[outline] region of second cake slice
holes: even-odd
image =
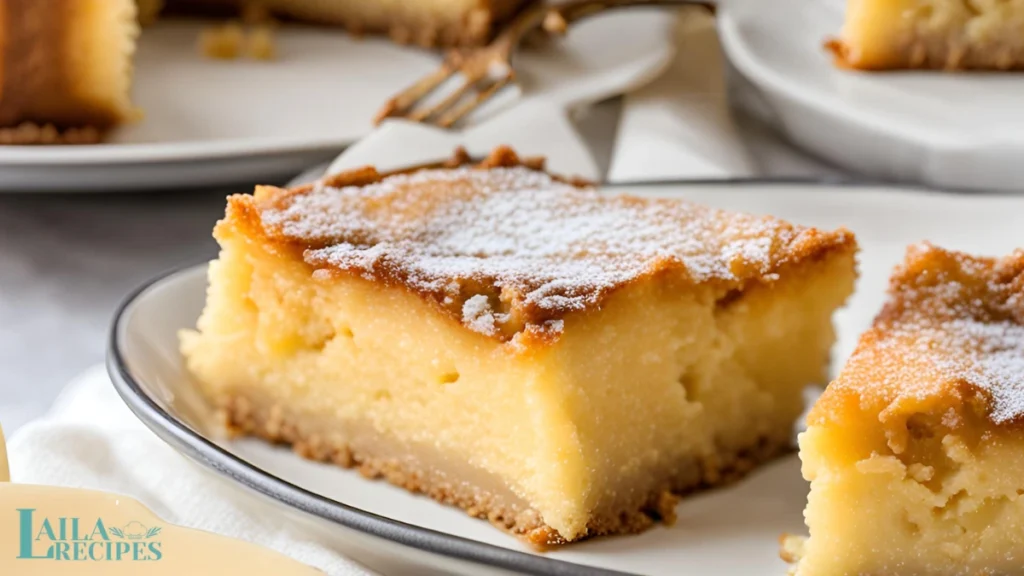
[[[830,317],[852,291],[855,275],[853,235],[845,231],[824,232],[775,219],[724,212],[677,200],[610,196],[530,168],[504,148],[482,163],[386,176],[367,168],[299,189],[258,188],[256,194],[230,197],[226,217],[214,229],[222,254],[211,266],[208,300],[196,331],[183,334],[182,350],[203,391],[238,431],[293,445],[302,455],[346,465],[462,508],[540,544],[568,542],[595,535],[639,531],[672,512],[675,493],[724,482],[789,448],[805,385],[824,382],[834,334]]]
[[[997,575],[1021,574],[1024,563],[1024,437],[1021,426],[1024,416],[1024,250],[1003,258],[978,257],[925,245],[912,247],[890,281],[889,300],[838,377],[828,387],[809,415],[807,431],[799,437],[804,476],[812,483],[805,515],[811,538],[804,542],[794,536],[784,541],[783,556],[797,562],[794,575],[882,574],[894,576]]]

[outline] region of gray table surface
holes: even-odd
[[[41,414],[69,380],[84,369],[103,360],[107,331],[112,313],[123,296],[140,283],[171,267],[198,262],[217,253],[210,233],[212,225],[223,212],[225,192],[208,190],[171,193],[98,195],[0,195],[0,368],[0,421],[8,435],[26,421]]]

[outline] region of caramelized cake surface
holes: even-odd
[[[387,176],[365,168],[291,191],[263,187],[253,196],[234,196],[215,232],[223,252],[211,266],[208,303],[195,331],[182,334],[182,350],[201,388],[236,430],[291,444],[305,456],[334,461],[457,506],[539,544],[567,542],[595,535],[638,531],[671,514],[675,494],[728,480],[788,448],[805,385],[823,381],[834,336],[830,316],[853,289],[855,240],[847,231],[822,232],[769,218],[732,214],[677,201],[610,196],[525,166],[511,151],[502,148],[481,164]]]
[[[1018,554],[1024,515],[1024,434],[1020,425],[1024,418],[1024,250],[1001,259],[975,257],[924,245],[912,247],[891,280],[889,301],[842,371],[813,408],[800,443],[805,477],[812,482],[806,516],[811,535],[803,550],[796,574],[1015,574],[1021,564]]]
[[[675,200],[606,195],[521,165],[511,150],[498,150],[482,167],[430,170],[382,178],[373,172],[351,174],[352,185],[310,187],[295,191],[263,188],[253,196],[238,196],[230,200],[229,211],[272,244],[302,252],[302,260],[323,274],[346,273],[405,288],[421,295],[477,331],[506,338],[523,331],[531,335],[561,332],[561,319],[570,313],[597,310],[613,292],[651,277],[671,273],[690,286],[707,285],[724,291],[741,289],[749,282],[770,282],[776,273],[789,264],[812,260],[853,244],[852,234],[842,230],[832,233],[796,226],[775,218],[732,213]]]
[[[983,402],[986,418],[994,425],[1010,424],[1024,417],[1024,250],[1002,259],[974,257],[925,245],[911,247],[905,263],[892,275],[889,300],[840,375],[816,405],[809,418],[809,424],[824,423],[854,398],[862,408],[884,414],[887,419],[898,419],[940,401]]]

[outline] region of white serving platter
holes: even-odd
[[[842,26],[846,0],[726,0],[720,3],[719,28],[723,48],[738,72],[755,87],[761,101],[757,111],[768,116],[793,141],[807,151],[845,169],[877,179],[920,183],[950,189],[1024,191],[1024,163],[1018,161],[1024,150],[1024,75],[1017,73],[952,73],[921,71],[872,73],[838,69],[823,46],[826,39],[837,36]]]
[[[654,575],[784,575],[786,567],[777,556],[777,537],[783,532],[801,532],[806,490],[795,455],[775,462],[733,486],[687,498],[677,507],[678,522],[672,527],[658,526],[640,535],[600,538],[540,554],[485,522],[383,483],[364,480],[357,472],[305,461],[288,450],[252,440],[226,441],[207,424],[208,412],[184,369],[177,345],[177,331],[193,326],[205,300],[205,268],[204,264],[159,277],[129,296],[118,312],[112,329],[108,367],[116,389],[139,418],[169,444],[242,492],[259,496],[253,501],[278,505],[269,512],[311,524],[356,559],[384,573],[535,574],[593,574],[607,571]],[[1024,198],[1011,196],[957,195],[895,188],[747,182],[715,184],[667,184],[630,186],[629,193],[685,198],[724,208],[779,216],[795,222],[826,228],[847,227],[855,232],[860,243],[858,291],[836,318],[838,333],[833,369],[841,365],[882,304],[890,270],[902,259],[906,246],[926,239],[944,247],[984,254],[1005,254],[1024,243]]]

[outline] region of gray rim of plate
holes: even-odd
[[[116,390],[134,414],[162,439],[198,463],[229,479],[290,507],[367,534],[431,553],[514,571],[553,576],[594,575],[623,576],[627,573],[577,564],[504,548],[394,520],[324,497],[288,482],[241,459],[198,434],[152,399],[130,372],[123,357],[119,332],[127,310],[142,295],[157,284],[203,263],[195,263],[170,270],[146,282],[127,295],[117,308],[111,325],[108,342],[107,369]],[[670,180],[608,186],[616,188],[674,184],[683,185],[716,185],[725,188],[740,185],[779,185],[853,187],[883,187],[910,193],[956,193],[956,191],[938,191],[921,185],[878,182],[859,178],[740,178],[720,180]]]

